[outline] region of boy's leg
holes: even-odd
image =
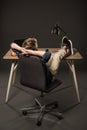
[[[71,53],[71,44],[70,40],[67,40],[69,39],[65,36],[66,37],[63,37],[62,41],[62,45],[60,50],[57,52],[52,54],[50,59],[47,64],[50,70],[53,75],[56,75],[58,69],[61,61],[62,59],[63,58],[70,55]]]
[[[61,48],[58,52],[52,54],[50,59],[47,64],[52,74],[52,75],[56,75],[58,69],[61,61],[62,59],[66,54],[66,53],[65,49]]]

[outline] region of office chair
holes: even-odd
[[[43,97],[44,95],[45,94],[50,92],[61,84],[61,81],[57,79],[56,79],[50,83],[46,80],[48,80],[47,76],[47,72],[48,73],[46,68],[47,66],[41,62],[39,57],[35,56],[27,56],[29,57],[21,55],[19,59],[19,64],[21,71],[20,79],[20,83],[24,86],[34,89],[41,92],[41,95],[39,96]],[[37,123],[36,123],[39,127],[42,123],[42,120],[45,115],[46,114],[48,113],[55,116],[59,119],[62,119],[63,118],[62,113],[58,112],[57,107],[58,109],[58,101],[55,101],[48,104],[41,104],[41,103],[38,98],[35,98],[35,106],[34,106],[27,108],[22,108],[21,111],[22,109],[22,113],[25,117],[28,114],[35,113],[39,113],[39,115],[37,119]]]

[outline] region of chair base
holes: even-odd
[[[35,98],[35,101],[36,105],[31,107],[25,108],[20,109],[22,110],[22,114],[25,116],[27,116],[27,114],[30,114],[39,113],[39,115],[37,119],[37,123],[36,123],[39,127],[42,123],[42,120],[46,113],[47,114],[48,113],[56,117],[60,120],[63,119],[62,113],[61,113],[57,111],[55,111],[57,107],[58,109],[58,102],[56,101],[53,102],[45,105],[43,105],[38,101],[39,100]]]

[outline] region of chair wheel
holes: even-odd
[[[58,107],[58,103],[57,102],[54,106],[57,108]]]
[[[28,111],[23,110],[22,113],[25,117],[28,113],[26,112]]]
[[[37,126],[40,126],[41,125],[41,121],[38,121],[37,124]]]
[[[61,120],[63,119],[63,116],[58,116],[58,119]]]
[[[62,113],[58,113],[57,117],[58,117],[59,120],[63,119]]]

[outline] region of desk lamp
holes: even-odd
[[[63,32],[66,37],[67,33],[57,24],[56,24],[51,31],[51,34],[60,35],[60,32]],[[71,53],[73,56],[73,47],[72,42],[73,41],[69,40],[71,45]],[[62,42],[61,47],[63,43],[64,42]]]

